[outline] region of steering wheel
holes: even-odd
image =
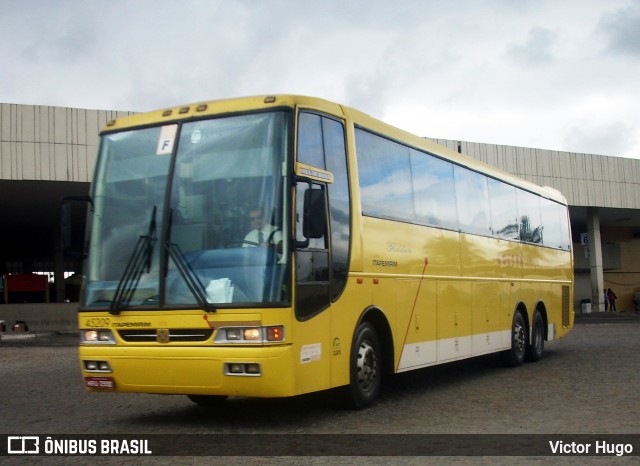
[[[269,235],[266,241],[266,244],[270,246],[276,246],[277,243],[273,241],[273,240],[275,233],[280,232],[280,229],[276,227],[272,231]]]

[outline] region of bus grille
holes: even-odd
[[[566,328],[570,326],[570,311],[571,307],[570,298],[570,286],[562,286],[562,326]]]
[[[175,342],[196,342],[205,341],[212,337],[213,329],[170,329],[168,335],[168,341]],[[158,341],[159,334],[156,330],[148,329],[143,330],[121,330],[118,332],[120,337],[127,342],[153,342]]]

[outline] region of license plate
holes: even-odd
[[[115,380],[111,377],[85,377],[85,386],[89,388],[98,389],[115,389]]]

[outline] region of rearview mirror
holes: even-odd
[[[326,203],[324,190],[310,188],[305,191],[304,198],[303,237],[310,239],[323,237],[326,230]]]

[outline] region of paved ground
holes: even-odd
[[[377,404],[365,411],[344,411],[336,401],[332,392],[279,400],[233,398],[218,408],[210,410],[194,406],[185,397],[136,394],[93,394],[83,391],[77,359],[77,336],[73,334],[15,335],[0,340],[0,391],[3,431],[10,435],[19,434],[163,435],[166,442],[180,438],[212,439],[211,435],[240,435],[256,441],[261,439],[247,434],[279,434],[274,439],[298,439],[304,449],[304,441],[334,440],[340,443],[362,441],[364,435],[377,434],[372,450],[396,447],[398,440],[414,434],[418,440],[434,441],[422,435],[456,434],[456,438],[471,442],[479,434],[496,434],[490,441],[500,445],[506,434],[519,434],[518,440],[538,435],[546,444],[548,439],[573,439],[577,434],[603,436],[640,433],[640,314],[579,315],[574,330],[562,340],[547,343],[544,359],[515,369],[504,369],[496,356],[489,356],[397,375],[386,385]],[[284,457],[280,456],[207,458],[207,462],[215,464],[437,464],[442,462],[464,464],[555,464],[559,460],[576,464],[614,462],[637,465],[637,457],[601,458],[567,456],[559,457],[412,457],[400,455],[365,457],[344,456]],[[191,464],[193,457],[156,457],[151,461],[135,461],[139,464]],[[50,458],[32,458],[41,464],[85,464],[81,457],[52,462]],[[123,464],[123,458],[100,458],[99,464]],[[24,464],[12,458],[0,458],[0,463]],[[185,454],[197,454],[198,446],[194,444]]]

